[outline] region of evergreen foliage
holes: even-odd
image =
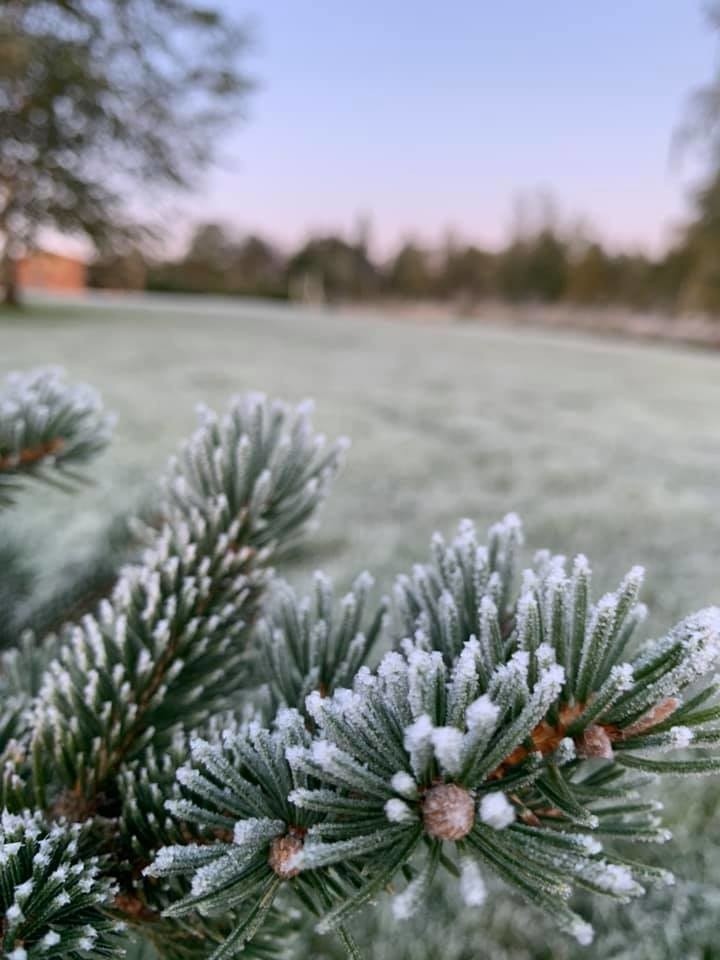
[[[79,960],[90,957],[122,957],[119,936],[121,925],[109,917],[107,910],[115,891],[112,881],[106,877],[96,856],[82,857],[84,826],[59,821],[48,825],[40,812],[13,814],[3,811],[0,823],[0,944],[8,960]]]
[[[7,506],[25,478],[37,478],[56,483],[75,480],[74,467],[88,461],[105,447],[109,439],[112,420],[103,413],[99,395],[89,387],[67,385],[60,370],[50,368],[33,371],[27,374],[12,374],[7,377],[0,396],[0,506]]]
[[[274,589],[272,603],[266,616],[258,623],[257,640],[261,674],[266,680],[274,705],[282,704],[306,712],[306,698],[316,690],[326,697],[338,687],[350,685],[359,668],[365,663],[381,631],[387,604],[384,599],[371,619],[363,626],[364,615],[374,580],[366,571],[357,577],[351,590],[343,597],[337,610],[334,605],[332,583],[320,570],[314,577],[314,596],[298,599],[294,591],[285,582],[279,581]]]
[[[639,598],[644,572],[635,566],[613,592],[593,600],[589,562],[538,552],[524,571],[522,524],[512,513],[490,529],[485,545],[467,520],[449,543],[435,535],[429,560],[397,579],[392,600],[374,599],[372,578],[364,572],[338,602],[328,577],[318,572],[307,598],[274,577],[271,565],[307,533],[339,467],[344,442],[329,446],[312,429],[306,404],[296,410],[253,394],[235,399],[222,417],[201,408],[199,428],[170,463],[153,511],[132,526],[143,547],[96,609],[46,635],[21,629],[17,610],[29,602],[16,566],[2,593],[4,622],[18,632],[0,664],[0,761],[2,765],[0,843],[0,931],[6,959],[123,955],[117,924],[124,923],[168,958],[284,957],[310,926],[334,934],[347,956],[362,955],[347,927],[362,910],[393,888],[392,914],[399,923],[427,902],[432,885],[455,888],[465,911],[479,911],[504,885],[542,910],[582,945],[592,941],[588,897],[624,903],[673,880],[650,846],[671,839],[648,787],[659,775],[713,774],[720,768],[720,683],[711,671],[720,651],[720,610],[711,607],[685,618],[658,641],[635,639],[646,612]],[[103,449],[109,424],[94,395],[66,386],[57,373],[13,377],[0,401],[0,437],[11,438],[0,464],[17,498],[26,475],[55,480]],[[50,444],[53,451],[30,461],[22,452]],[[385,652],[376,663],[369,661],[376,645]]]

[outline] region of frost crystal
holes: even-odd
[[[486,695],[482,695],[470,704],[466,711],[466,719],[468,730],[472,731],[476,729],[493,729],[497,722],[500,712],[500,708]]]
[[[592,926],[586,922],[577,918],[572,924],[569,931],[571,934],[581,946],[588,946],[593,942],[594,934]]]
[[[481,820],[485,823],[497,830],[502,830],[509,826],[515,819],[515,812],[514,808],[507,799],[504,793],[497,792],[487,794],[481,799],[479,812]]]
[[[389,821],[397,823],[413,821],[415,817],[412,811],[404,801],[398,798],[392,798],[385,803],[385,813]]]
[[[685,726],[676,726],[671,728],[670,733],[670,739],[673,747],[680,748],[687,748],[692,742],[694,735],[693,730]]]
[[[461,867],[460,890],[463,901],[467,906],[478,907],[482,905],[485,901],[487,892],[484,880],[479,867],[475,861],[465,857],[462,862]]]
[[[422,776],[431,755],[432,747],[433,724],[430,718],[426,713],[417,718],[414,722],[405,728],[404,735],[404,745],[410,757],[413,769],[418,776]]]
[[[634,675],[632,665],[628,663],[623,663],[613,667],[611,671],[613,682],[617,690],[623,692],[630,690],[634,682]]]
[[[325,767],[332,763],[338,752],[337,747],[328,741],[324,740],[313,741],[311,749],[313,761],[320,767]]]
[[[394,791],[409,799],[414,799],[417,795],[417,786],[414,778],[404,771],[399,771],[391,777],[391,786]]]
[[[606,864],[603,869],[599,878],[606,889],[617,895],[631,895],[642,891],[628,868],[622,865],[614,864]]]
[[[576,758],[576,746],[572,738],[566,737],[561,740],[556,752],[556,759],[559,764],[565,764],[570,762]]]
[[[463,734],[455,727],[438,727],[433,729],[431,734],[435,755],[444,773],[451,775],[459,773],[462,763]]]
[[[425,890],[425,878],[421,875],[410,883],[402,892],[394,897],[392,903],[392,911],[395,918],[399,920],[404,920],[409,918],[417,911],[422,895]]]

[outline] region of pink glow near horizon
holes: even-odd
[[[335,232],[351,237],[360,216],[370,219],[373,253],[384,258],[407,236],[438,248],[450,230],[458,239],[491,249],[500,247],[511,233],[515,197],[543,188],[556,199],[560,225],[585,221],[591,234],[612,249],[663,251],[689,213],[688,194],[700,168],[671,164],[670,145],[691,91],[712,74],[715,41],[703,19],[701,1],[634,0],[633,4],[587,5],[568,0],[544,4],[507,0],[500,6],[465,0],[450,0],[441,8],[431,0],[349,0],[345,3],[290,4],[285,0],[264,0],[256,8],[257,42],[250,68],[260,84],[249,105],[248,122],[224,141],[222,164],[205,176],[194,195],[153,203],[153,197],[139,196],[133,204],[141,214],[161,216],[169,255],[181,254],[195,222],[220,222],[239,235],[256,231],[288,251],[313,232]],[[234,0],[221,0],[233,13],[240,7]],[[243,10],[253,11],[252,0],[243,0]]]

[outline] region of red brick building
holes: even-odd
[[[84,291],[87,285],[86,272],[86,263],[79,258],[45,251],[36,251],[23,258],[18,265],[18,274],[17,278],[20,289],[30,289],[73,292]]]

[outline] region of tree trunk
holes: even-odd
[[[8,253],[3,256],[0,271],[0,283],[3,288],[3,305],[13,307],[19,306],[20,302],[17,271],[18,264],[16,259]]]

